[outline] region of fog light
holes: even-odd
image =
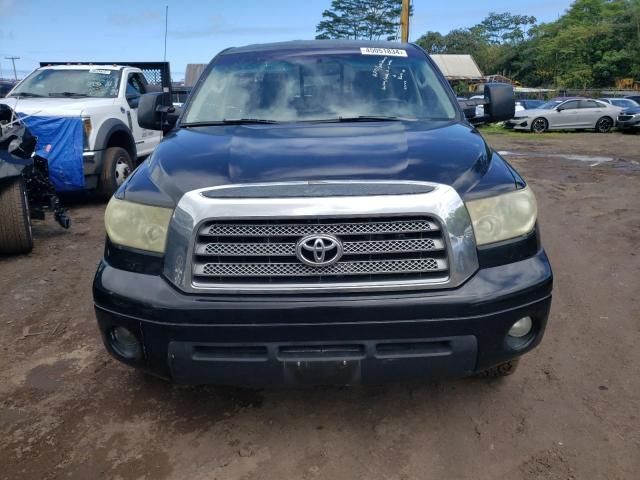
[[[111,346],[116,353],[125,359],[132,360],[140,359],[142,355],[142,350],[139,342],[136,336],[128,329],[124,327],[119,326],[110,330],[109,335],[109,341]]]
[[[513,324],[508,333],[509,336],[517,338],[521,338],[525,336],[531,332],[532,326],[532,321],[531,317],[527,316],[522,318]]]

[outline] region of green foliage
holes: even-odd
[[[323,19],[316,27],[317,39],[339,38],[377,40],[381,39],[392,40],[398,40],[399,30],[399,21],[401,10],[402,0],[332,0],[331,9],[324,11],[322,15]]]
[[[465,83],[461,81],[452,86],[457,96],[464,96],[468,95],[469,92],[468,87]]]
[[[596,88],[613,86],[618,79],[633,78],[640,81],[640,0],[575,0],[563,16],[553,23],[537,24],[534,17],[501,13],[491,13],[479,24],[468,29],[456,29],[443,36],[437,32],[427,32],[416,42],[431,53],[468,53],[473,55],[484,74],[500,73],[530,86],[556,86],[562,88]]]
[[[483,21],[471,30],[476,34],[484,38],[487,43],[495,45],[500,45],[505,44],[516,45],[522,43],[526,38],[528,31],[537,21],[535,17],[523,15],[513,15],[509,13],[499,13],[491,12]]]

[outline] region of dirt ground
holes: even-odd
[[[250,391],[209,387],[179,387],[139,374],[111,359],[102,347],[92,309],[91,282],[103,246],[102,204],[76,200],[70,212],[74,223],[70,231],[62,231],[51,221],[35,226],[36,246],[31,255],[0,260],[0,478],[9,479],[342,479],[640,479],[640,136],[584,134],[556,135],[490,135],[488,140],[516,166],[537,192],[543,240],[553,264],[556,280],[552,312],[546,336],[540,347],[525,356],[516,375],[503,380],[468,379],[434,384]]]

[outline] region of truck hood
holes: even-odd
[[[19,113],[28,115],[47,116],[81,116],[88,112],[89,108],[113,106],[115,98],[49,98],[45,97],[39,98],[21,98],[9,97],[0,99],[0,103],[6,104]]]
[[[157,148],[144,174],[134,175],[121,195],[135,201],[156,203],[136,195],[136,189],[147,189],[148,181],[139,177],[149,177],[160,192],[177,202],[184,193],[196,189],[227,184],[319,180],[350,180],[383,179],[429,181],[451,185],[462,194],[477,185],[491,166],[492,153],[482,137],[473,127],[461,123],[431,124],[420,122],[372,122],[354,124],[336,123],[224,126],[189,128],[181,128],[169,134]],[[500,182],[510,189],[516,188],[514,178],[505,162],[499,160]]]
[[[625,114],[634,115],[640,113],[640,106],[638,107],[631,107],[626,109],[621,112],[621,114]]]

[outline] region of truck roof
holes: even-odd
[[[345,39],[328,39],[326,40],[300,40],[259,44],[253,44],[245,46],[228,48],[222,54],[253,52],[261,52],[273,50],[351,50],[362,47],[377,48],[399,49],[416,48],[412,44],[387,41],[353,40]]]
[[[45,69],[68,70],[80,70],[84,69],[88,70],[93,69],[112,70],[116,71],[120,70],[125,67],[121,65],[108,65],[86,64],[76,64],[54,65],[56,64],[49,65],[43,64],[45,65],[41,65],[40,69]]]

